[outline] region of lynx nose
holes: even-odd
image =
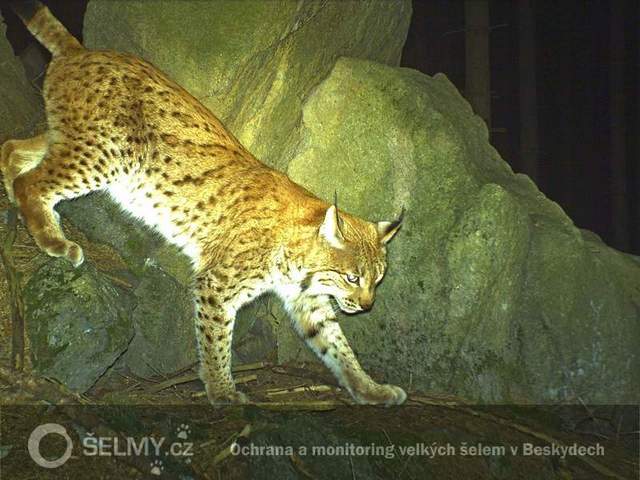
[[[365,298],[361,299],[360,304],[361,308],[365,311],[370,311],[375,301],[376,300],[372,297],[368,297],[370,298]]]

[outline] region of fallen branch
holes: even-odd
[[[152,393],[156,393],[179,384],[187,383],[192,381],[199,380],[199,375],[193,372],[189,372],[184,374],[174,377],[158,383],[147,389],[148,392]],[[267,362],[257,362],[255,363],[236,366],[231,370],[235,373],[246,371],[256,370],[264,368],[267,366]]]
[[[228,440],[223,443],[229,442],[229,445],[221,451],[214,457],[212,465],[214,466],[220,463],[231,455],[233,446],[238,438],[242,437],[247,438],[251,432],[251,425],[247,424],[238,434],[234,435]]]
[[[313,401],[265,402],[250,402],[248,405],[263,409],[281,411],[328,411],[333,410],[340,406],[345,406],[343,402],[332,400],[311,400]]]
[[[229,408],[250,406],[267,410],[282,411],[288,412],[291,411],[330,411],[342,406],[349,405],[342,401],[332,400],[311,400],[309,401],[282,401],[276,402],[250,401],[246,403],[238,403],[220,404],[219,407]],[[207,394],[204,392],[198,392],[193,395],[195,397],[203,397]]]
[[[316,392],[318,393],[331,391],[334,389],[330,386],[326,385],[299,385],[294,387],[282,388],[277,388],[266,390],[265,393],[268,396],[275,396],[289,394],[308,392]]]
[[[5,273],[8,286],[10,307],[11,311],[11,325],[12,339],[11,364],[13,369],[22,370],[24,366],[24,348],[25,344],[24,335],[24,306],[22,300],[20,284],[21,284],[21,274],[16,268],[14,260],[13,249],[17,233],[17,212],[15,208],[10,208],[8,212],[7,222],[8,232],[4,240],[0,253],[0,257],[4,266]]]

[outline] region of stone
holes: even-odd
[[[341,317],[347,335],[365,366],[383,380],[420,389],[442,391],[485,402],[632,402],[640,390],[640,357],[636,354],[640,335],[640,269],[636,258],[612,250],[592,235],[584,235],[556,204],[545,198],[526,176],[514,174],[489,143],[486,127],[444,75],[429,76],[360,59],[342,58],[305,103],[298,149],[287,162],[290,177],[328,201],[336,190],[341,208],[371,220],[392,220],[404,206],[407,210],[402,230],[389,246],[389,271],[379,289],[376,304],[371,314]],[[289,332],[278,330],[279,360],[291,361],[300,355]]]
[[[273,0],[267,2],[260,0],[245,1],[227,0],[213,2],[160,0],[153,1],[91,0],[87,7],[84,26],[84,43],[91,48],[106,48],[133,53],[153,63],[214,112],[251,152],[266,163],[284,168],[281,159],[283,153],[293,148],[291,133],[299,123],[302,103],[310,91],[328,74],[337,58],[344,55],[369,59],[398,66],[410,22],[411,4],[409,0],[391,0],[334,2]]]
[[[63,259],[50,259],[32,275],[24,289],[25,320],[33,367],[41,375],[54,378],[77,392],[86,392],[122,354],[127,348],[134,334],[130,311],[135,301],[131,295],[102,276],[89,261],[76,269]]]
[[[258,362],[273,362],[277,360],[277,340],[275,336],[272,321],[283,317],[284,312],[280,310],[277,300],[270,296],[264,296],[241,309],[238,313],[234,330],[232,347],[233,351],[232,360],[234,364],[242,364]]]
[[[135,334],[122,361],[134,375],[144,378],[173,374],[194,364],[197,360],[194,317],[194,301],[191,292],[160,268],[150,265],[145,271],[138,286],[133,292],[137,300],[136,306],[132,313],[132,319],[135,330]]]
[[[0,63],[2,67],[0,71],[0,144],[9,139],[16,138],[23,138],[32,136],[39,123],[43,120],[42,107],[42,102],[37,92],[27,79],[24,68],[19,59],[14,54],[11,46],[6,38],[6,26],[0,14]]]
[[[530,254],[526,262],[528,288],[524,290],[518,320],[521,360],[524,364],[529,365],[527,381],[531,388],[544,393],[544,397],[566,399],[573,402],[588,401],[595,403],[636,403],[640,392],[638,345],[640,338],[640,295],[639,264],[636,258],[614,250],[580,231],[564,231],[552,228],[546,222],[540,221],[536,225],[536,234],[531,237]]]
[[[105,193],[94,193],[80,198],[59,203],[57,210],[85,234],[89,240],[111,246],[121,257],[134,274],[139,276],[143,275],[148,265],[156,265],[180,280],[181,284],[188,286],[191,273],[190,262],[186,256],[180,253],[178,249],[166,243],[161,236],[145,226],[144,224],[125,213]]]

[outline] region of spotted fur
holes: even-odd
[[[210,401],[245,402],[245,396],[236,390],[230,368],[232,331],[237,310],[265,292],[274,292],[283,299],[298,333],[359,403],[400,404],[407,398],[400,387],[375,383],[362,369],[336,320],[333,301],[344,312],[355,313],[372,308],[376,287],[386,271],[385,246],[401,226],[399,221],[371,223],[338,210],[253,157],[208,109],[149,63],[129,54],[84,49],[45,8],[32,3],[31,16],[21,12],[27,26],[53,53],[44,87],[48,132],[30,139],[7,141],[2,147],[0,165],[9,197],[17,204],[29,231],[40,248],[50,255],[66,258],[77,266],[83,262],[83,252],[77,244],[65,238],[53,207],[60,201],[100,190],[109,193],[113,200],[183,250],[193,263],[196,316],[195,324],[200,356],[200,374]]]

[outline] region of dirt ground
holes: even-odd
[[[6,368],[0,369],[0,466],[0,478],[85,478],[88,470],[93,478],[270,479],[378,479],[467,479],[548,479],[638,478],[638,407],[478,406],[450,397],[412,393],[404,406],[393,408],[355,406],[326,373],[310,365],[304,368],[257,363],[239,367],[235,374],[239,387],[250,395],[252,405],[215,407],[208,405],[200,384],[191,370],[172,377],[145,381],[117,371],[101,379],[93,389],[79,397],[52,381],[15,373]],[[73,453],[67,463],[53,470],[34,465],[26,448],[27,439],[36,426],[50,423],[64,425],[73,441]],[[147,437],[168,439],[163,447],[178,445],[177,450],[133,454],[123,446]],[[565,456],[536,450],[553,444],[567,447],[573,445],[592,448],[591,454]],[[57,459],[64,451],[64,440],[54,438],[40,446],[43,453]],[[100,437],[106,446],[99,456],[86,440]]]

